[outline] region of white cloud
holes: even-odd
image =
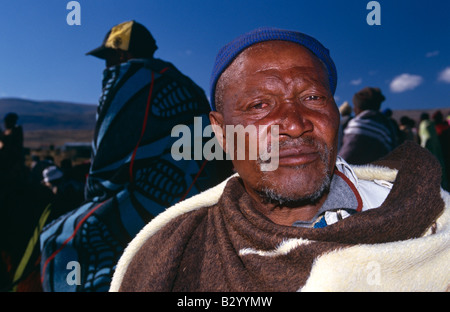
[[[440,51],[436,50],[437,51],[434,51],[426,53],[426,57],[428,58],[433,57],[439,55]]]
[[[417,75],[413,75],[406,73],[404,73],[394,78],[390,84],[390,88],[392,92],[399,93],[414,89],[423,83],[423,79],[421,76]]]
[[[355,85],[356,86],[361,84],[362,82],[362,78],[357,78],[359,79],[351,80],[350,83],[351,85]]]
[[[438,81],[442,81],[446,83],[450,83],[450,67],[448,67],[444,69],[439,75]]]
[[[187,49],[185,50],[180,50],[178,51],[178,55],[181,57],[189,57],[193,55],[193,51],[191,49]]]

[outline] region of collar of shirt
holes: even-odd
[[[346,218],[357,212],[379,207],[388,195],[392,185],[384,181],[373,181],[359,180],[351,167],[345,160],[338,156],[337,158],[335,170],[330,186],[330,190],[326,200],[315,216],[315,217],[308,221],[295,221],[292,226],[307,227],[312,227],[317,223],[321,223],[320,227],[335,223],[342,219]]]

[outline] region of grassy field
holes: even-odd
[[[24,146],[31,149],[48,148],[52,146],[56,147],[60,147],[67,143],[71,143],[84,142],[90,143],[92,141],[94,130],[34,130],[32,131],[24,131]]]
[[[26,149],[26,163],[28,166],[31,162],[31,155],[37,155],[42,159],[48,156],[54,157],[55,163],[59,165],[62,159],[69,158],[71,159],[74,165],[86,162],[90,160],[90,158],[86,153],[80,154],[73,150],[64,150],[63,147],[66,143],[91,143],[93,136],[93,130],[36,130],[32,131],[24,131],[24,146]]]

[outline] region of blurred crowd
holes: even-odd
[[[435,110],[431,115],[427,112],[422,112],[419,119],[415,119],[407,115],[398,116],[397,120],[393,118],[393,111],[389,108],[381,109],[381,104],[386,99],[379,88],[365,87],[353,96],[353,108],[347,101],[340,105],[339,109],[341,116],[341,126],[339,140],[339,155],[352,164],[358,165],[372,162],[386,155],[396,147],[407,141],[412,141],[420,145],[434,155],[440,163],[442,168],[442,187],[449,191],[450,175],[450,111],[444,113],[440,110]]]
[[[70,158],[63,159],[58,165],[52,156],[40,157],[36,155],[31,155],[31,162],[27,165],[25,161],[23,131],[22,126],[18,124],[19,116],[14,112],[4,115],[4,127],[0,133],[0,232],[0,291],[26,291],[30,284],[26,281],[38,281],[34,277],[39,276],[39,243],[38,236],[44,225],[64,214],[78,207],[84,200],[84,194],[85,178],[88,172],[89,164],[82,164],[73,166]],[[19,286],[28,285],[24,288]]]

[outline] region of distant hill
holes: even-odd
[[[62,146],[66,143],[79,142],[89,142],[92,140],[95,123],[97,105],[93,105],[54,101],[37,101],[13,98],[4,98],[0,100],[0,128],[3,128],[3,117],[10,112],[14,112],[18,114],[19,118],[18,123],[23,127],[24,135],[24,143],[25,147],[34,149],[39,148],[47,148],[50,146]]]
[[[19,115],[19,119],[18,123],[23,126],[24,131],[47,130],[91,130],[95,125],[95,117],[97,105],[90,105],[64,102],[50,101],[36,101],[12,98],[4,98],[0,100],[0,112],[1,120],[9,112],[14,112]]]

